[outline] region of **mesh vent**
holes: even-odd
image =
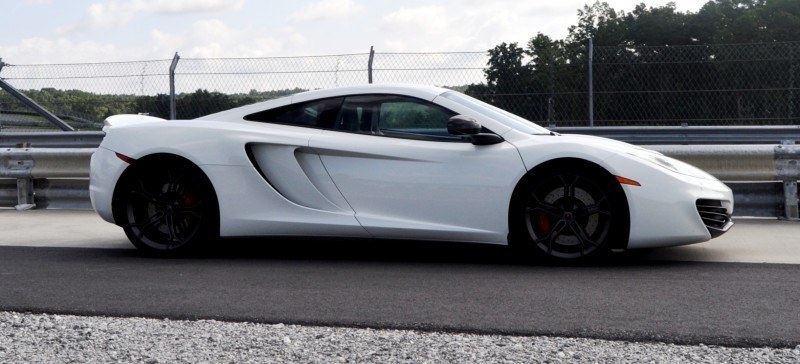
[[[699,214],[705,225],[713,236],[717,236],[721,234],[721,232],[727,231],[731,224],[731,216],[722,205],[721,201],[715,200],[701,199],[696,202],[696,206]]]

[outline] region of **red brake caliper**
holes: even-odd
[[[535,216],[537,222],[544,235],[548,235],[550,233],[551,227],[550,222],[547,216],[544,212],[537,212]]]
[[[195,199],[187,192],[184,197],[184,206],[187,208],[191,207],[195,202]],[[190,214],[184,214],[184,222],[188,225],[192,224],[191,223],[192,218]]]
[[[188,193],[187,192],[184,198],[184,206],[187,207],[191,207],[194,202],[194,200],[192,196]]]

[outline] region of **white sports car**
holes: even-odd
[[[221,112],[192,120],[168,120],[138,115],[117,115],[105,120],[105,139],[92,157],[90,194],[94,208],[103,219],[123,227],[129,239],[140,250],[159,256],[177,255],[225,237],[280,236],[323,236],[512,244],[531,254],[557,260],[586,260],[613,249],[660,247],[702,242],[722,234],[732,226],[733,195],[729,188],[712,176],[696,168],[653,151],[604,138],[556,134],[519,117],[458,92],[442,88],[407,85],[364,85],[306,92]]]

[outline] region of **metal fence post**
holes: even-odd
[[[17,205],[14,207],[18,210],[26,210],[35,208],[33,186],[33,180],[30,178],[17,178]]]
[[[794,181],[784,181],[785,210],[785,218],[788,220],[800,220],[800,209],[798,206],[799,199],[798,198],[798,182]]]
[[[368,64],[368,80],[369,84],[373,84],[373,67],[374,53],[374,49],[371,45],[370,50]]]
[[[594,107],[593,98],[593,41],[590,36],[588,39],[588,66],[587,64],[588,72],[588,112],[589,126],[592,127],[594,126],[594,116],[593,111]]]
[[[16,179],[17,189],[17,205],[14,207],[18,210],[27,210],[35,208],[36,206],[34,202],[34,190],[33,179],[30,177],[22,177]],[[16,160],[13,168],[18,168],[24,170],[28,170],[33,167],[33,160]],[[27,142],[23,143],[16,144],[16,148],[28,148],[32,145]]]
[[[797,163],[800,162],[797,158],[800,154],[794,153],[785,154],[785,148],[781,147],[795,144],[793,140],[784,141],[777,147],[776,152],[783,149],[783,152],[776,153],[777,171],[778,176],[783,178],[784,206],[784,218],[788,220],[800,220],[800,201],[798,193],[798,183],[797,179],[800,172],[800,165]]]
[[[180,58],[177,52],[175,52],[172,62],[169,69],[170,98],[170,119],[172,120],[176,119],[176,111],[175,88],[175,72],[178,61]]]

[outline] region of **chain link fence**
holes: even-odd
[[[673,125],[677,123],[692,125],[800,125],[800,42],[782,42],[784,43],[642,47],[594,47],[594,109],[596,125]]]
[[[497,74],[493,74],[494,81],[471,85],[464,91],[472,96],[545,126],[585,126],[588,122],[588,99],[587,66],[586,62],[580,63],[553,62],[543,66],[522,65],[519,69],[511,68],[497,70]]]
[[[0,70],[0,77],[41,105],[77,128],[83,130],[95,130],[101,127],[102,120],[111,115],[123,113],[135,113],[147,110],[148,97],[169,92],[169,81],[168,72],[171,59],[146,61],[102,63],[23,65],[3,64]],[[61,131],[57,127],[53,126],[27,108],[16,99],[5,93],[0,93],[0,131]]]
[[[589,108],[588,47],[576,60],[539,65],[521,65],[533,71],[523,77],[513,69],[506,69],[491,85],[486,81],[490,58],[487,52],[413,53],[369,53],[302,57],[179,59],[174,74],[177,117],[188,119],[243,105],[313,89],[369,83],[370,77],[374,83],[409,83],[438,85],[465,92],[544,125],[586,126],[591,118],[597,126],[640,125],[800,125],[800,42],[785,43],[646,47],[593,47],[592,77],[593,109]],[[167,119],[170,114],[170,59],[134,62],[31,65],[0,64],[0,77],[80,130],[98,129],[106,116],[123,113],[146,113]],[[0,92],[0,131],[57,130],[7,94]]]

